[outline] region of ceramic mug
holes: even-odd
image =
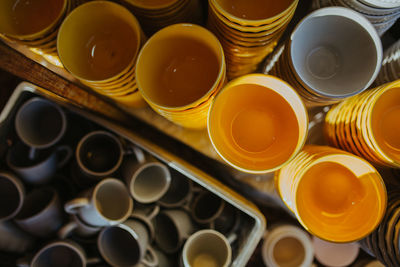
[[[72,155],[72,149],[68,146],[59,146],[52,151],[51,152],[45,151],[36,152],[36,159],[34,160],[29,159],[29,147],[25,146],[21,143],[18,143],[11,147],[7,155],[6,161],[8,166],[24,180],[24,182],[31,184],[43,184],[49,182],[56,172],[57,170],[61,168],[68,162]]]
[[[24,203],[20,211],[13,220],[23,230],[35,236],[42,237],[48,237],[52,235],[61,227],[63,220],[63,215],[62,208],[58,194],[53,188],[41,188],[32,190],[25,198]]]
[[[98,248],[105,261],[112,266],[134,266],[137,264],[141,263],[149,267],[158,266],[158,260],[156,255],[152,248],[149,245],[149,233],[146,227],[141,221],[130,219],[124,222],[124,223],[104,228],[100,233],[98,237]]]
[[[25,189],[23,184],[17,177],[12,174],[8,172],[0,172],[0,203],[7,203],[7,205],[0,205],[0,221],[7,220],[12,218],[16,216],[22,207],[25,195]]]
[[[171,176],[171,182],[169,187],[167,191],[157,202],[160,206],[167,208],[175,208],[183,206],[189,201],[190,201],[194,193],[194,189],[192,181],[188,178],[182,174],[172,169],[170,170]]]
[[[98,233],[101,229],[101,227],[88,225],[80,219],[78,215],[74,214],[72,215],[71,216],[70,221],[64,225],[59,229],[58,234],[57,234],[60,239],[64,239],[70,236],[71,235],[75,234],[80,237],[89,237],[93,236]]]
[[[140,149],[134,148],[133,151],[135,156],[127,156],[122,167],[122,174],[132,197],[137,201],[141,203],[151,203],[160,199],[167,191],[171,182],[171,176],[169,170],[166,165],[152,158],[146,158]]]
[[[65,211],[70,214],[76,214],[81,218],[83,222],[92,226],[106,226],[118,224],[126,220],[132,212],[133,205],[133,201],[129,195],[127,188],[120,180],[113,178],[107,178],[102,180],[90,189],[84,192],[78,197],[67,202],[64,206]]]

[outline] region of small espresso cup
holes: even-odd
[[[311,266],[314,258],[314,251],[311,240],[308,234],[298,227],[291,225],[281,225],[274,227],[266,234],[262,248],[261,253],[263,260],[266,266],[276,267],[281,266],[290,266],[307,267]]]
[[[155,236],[155,242],[160,249],[166,253],[174,253],[179,250],[186,239],[194,232],[196,228],[190,216],[186,211],[178,209],[171,210],[164,210],[157,215],[153,220],[155,228],[156,235]]]
[[[34,254],[33,258],[27,257],[21,259],[17,261],[17,267],[48,267],[52,266],[63,267],[83,267],[88,264],[92,264],[97,263],[101,260],[97,258],[88,259],[85,252],[82,247],[78,244],[70,240],[64,240],[60,241],[54,241],[42,247],[39,251]]]
[[[124,223],[104,228],[100,233],[98,237],[98,248],[105,261],[112,266],[135,266],[140,263],[148,267],[158,266],[158,259],[154,251],[149,245],[149,233],[146,227],[141,221],[130,219],[124,222]]]
[[[73,234],[78,236],[81,237],[91,237],[98,233],[101,229],[101,227],[97,226],[92,226],[87,224],[80,219],[78,215],[74,214],[73,213],[69,222],[61,227],[58,232],[58,234],[57,234],[60,239],[64,239],[68,237]]]
[[[151,203],[161,199],[167,191],[171,182],[171,176],[169,170],[166,165],[152,158],[146,158],[139,148],[133,150],[135,156],[127,156],[121,169],[122,169],[122,174],[132,197],[137,201],[141,203]]]
[[[0,172],[0,201],[2,204],[0,207],[0,221],[7,220],[12,218],[16,216],[21,209],[22,208],[25,195],[25,190],[24,186],[20,180],[12,174],[8,172]]]
[[[52,151],[44,151],[36,152],[36,157],[34,161],[29,158],[29,148],[22,143],[17,143],[12,147],[11,147],[6,157],[7,165],[24,180],[24,182],[31,184],[44,184],[50,181],[58,169],[64,166],[72,156],[72,149],[68,146],[59,146]]]
[[[122,145],[119,139],[115,135],[108,132],[100,130],[91,132],[85,135],[79,142],[76,149],[75,154],[78,166],[81,172],[88,177],[98,179],[111,176],[115,172],[117,171],[121,164],[123,159],[124,153]]]
[[[209,191],[205,191],[196,196],[190,208],[191,214],[193,219],[200,224],[208,224],[212,228],[216,230],[225,234],[229,233],[238,223],[239,215],[236,209],[231,205],[221,198],[215,194]]]
[[[28,194],[25,198],[24,203],[20,211],[13,220],[23,230],[35,236],[42,237],[47,237],[51,236],[61,227],[63,220],[62,208],[58,194],[54,189],[49,187],[47,188],[43,188],[35,189]]]
[[[209,229],[204,229],[206,230],[201,230],[191,235],[185,243],[182,252],[182,262],[184,267],[211,266],[217,266],[226,267],[230,266],[231,261],[232,257],[232,251],[230,243],[228,239],[222,234],[217,231]]]
[[[35,158],[35,153],[36,149],[41,149],[48,148],[54,145],[63,137],[67,127],[67,120],[64,111],[57,105],[45,99],[37,97],[34,97],[24,103],[17,112],[15,119],[15,127],[17,134],[25,144],[31,147],[30,156],[31,160]]]
[[[125,185],[120,180],[113,178],[106,178],[90,189],[82,193],[81,196],[67,202],[64,206],[65,211],[70,214],[76,214],[81,218],[83,222],[92,226],[106,226],[118,224],[126,220],[132,212],[133,202]]]

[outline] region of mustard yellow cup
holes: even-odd
[[[109,84],[116,85],[120,84],[122,86],[127,83],[121,81],[127,76],[134,77],[132,67],[135,63],[142,41],[142,34],[140,26],[134,15],[121,5],[108,1],[93,1],[81,5],[74,9],[65,19],[60,28],[57,40],[57,47],[60,59],[66,69],[74,76],[80,80],[87,86],[97,89],[98,92],[108,96],[107,92],[100,89],[107,89]],[[122,105],[133,107],[144,106],[144,100],[140,101],[123,101]],[[131,87],[130,93],[135,92],[139,94],[135,87]]]
[[[241,171],[249,173],[266,173],[274,171],[282,167],[300,151],[306,140],[308,124],[308,117],[306,109],[300,97],[290,85],[276,77],[262,74],[250,74],[231,80],[217,95],[210,108],[208,118],[208,134],[215,149],[222,158],[231,166]]]
[[[225,62],[223,50],[217,38],[205,28],[194,24],[176,24],[164,28],[153,35],[142,48],[139,54],[136,66],[136,79],[139,90],[147,103],[158,113],[173,122],[184,127],[198,129],[205,128],[207,123],[207,116],[208,108],[215,94],[222,86],[225,79]],[[181,120],[182,114],[186,114],[187,118]]]

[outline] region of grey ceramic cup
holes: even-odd
[[[76,159],[79,169],[83,175],[90,178],[99,179],[106,177],[109,177],[118,170],[123,160],[124,152],[121,142],[114,134],[106,131],[98,130],[100,131],[94,131],[87,134],[79,141],[75,153]]]
[[[60,239],[64,239],[74,234],[80,237],[92,237],[98,233],[101,229],[101,227],[97,226],[92,226],[87,224],[80,219],[78,215],[74,214],[70,216],[70,221],[62,226],[59,230],[57,234]]]
[[[141,203],[150,203],[155,202],[165,195],[170,185],[171,181],[171,176],[168,167],[164,164],[151,157],[146,157],[140,149],[134,148],[132,155],[126,157],[122,166],[121,171],[131,195],[135,200]]]
[[[77,214],[82,221],[87,224],[93,226],[106,226],[119,224],[127,219],[131,215],[133,207],[133,201],[124,183],[118,179],[112,178],[106,178],[97,183],[98,184],[88,190],[83,192],[77,197],[65,203],[64,208],[67,213],[72,214]]]
[[[27,233],[23,231],[10,221],[2,221],[0,224],[0,249],[1,251],[17,253],[23,253],[31,249],[34,245],[34,241],[35,241],[33,237]]]
[[[25,189],[22,183],[19,178],[12,174],[8,172],[0,172],[0,203],[2,203],[0,207],[0,221],[8,220],[16,216],[21,209],[22,208],[25,195]]]
[[[25,102],[18,110],[15,119],[15,127],[17,134],[24,143],[32,148],[30,155],[31,160],[35,157],[35,149],[41,149],[48,148],[56,144],[63,136],[67,127],[67,120],[64,111],[57,105],[43,98],[35,97]]]
[[[98,237],[98,248],[105,261],[112,266],[135,266],[140,263],[149,267],[158,266],[158,259],[155,253],[149,244],[150,242],[148,229],[146,227],[142,222],[134,219],[130,219],[124,222],[124,223],[104,228],[100,233]]]
[[[193,197],[194,191],[193,183],[190,179],[176,171],[172,170],[171,173],[171,182],[169,187],[166,193],[159,199],[157,203],[163,207],[168,208],[175,208],[184,206]]]
[[[190,216],[186,211],[178,209],[174,209],[170,210],[164,210],[157,215],[153,220],[156,232],[155,237],[155,242],[160,249],[166,253],[174,253],[179,250],[184,242],[196,229],[196,227],[193,222]]]
[[[350,9],[342,7],[325,7],[317,10],[309,14],[299,22],[290,37],[289,44],[290,64],[299,80],[314,93],[326,97],[340,99],[357,94],[368,88],[375,79],[380,69],[382,58],[382,47],[380,38],[371,23],[359,13]],[[318,38],[310,38],[310,36],[318,36]]]
[[[227,267],[230,265],[232,257],[232,251],[229,240],[223,235],[217,231],[208,229],[198,231],[190,236],[185,243],[182,252],[182,262],[184,267],[201,266],[216,266]]]
[[[16,143],[8,152],[6,157],[7,165],[24,180],[24,182],[31,184],[44,184],[50,181],[58,169],[64,166],[72,156],[72,151],[70,147],[65,145],[56,147],[53,151],[46,151],[36,152],[36,160],[29,160],[29,148],[22,143]]]
[[[35,189],[26,195],[23,206],[14,219],[14,222],[23,230],[37,237],[49,237],[56,233],[56,232],[61,226],[63,222],[63,213],[58,193],[52,188],[47,187],[43,188]]]
[[[88,264],[92,264],[100,262],[100,259],[95,258],[91,259],[88,259],[85,252],[82,247],[78,244],[70,240],[64,240],[60,241],[54,241],[46,245],[36,252],[33,257],[27,257],[17,260],[17,267],[50,267],[54,266],[61,267],[83,267]]]

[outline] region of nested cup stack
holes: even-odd
[[[272,52],[283,32],[292,18],[299,0],[266,1],[254,1],[209,0],[208,21],[208,28],[215,33],[223,46],[227,62],[227,75],[229,80],[245,74],[255,72],[262,61],[268,54]]]
[[[400,116],[400,80],[398,80],[367,91],[355,96],[351,97],[332,107],[326,116],[324,128],[326,137],[331,145],[351,152],[365,158],[379,166],[385,166],[395,168],[400,168],[400,128],[398,123]]]
[[[384,51],[382,65],[381,69],[374,83],[377,86],[400,79],[400,40],[399,40],[394,43],[388,48]]]
[[[385,185],[378,171],[367,161],[350,153],[327,146],[319,146],[307,145],[293,160],[276,172],[275,177],[276,187],[282,199],[286,205],[294,214],[303,227],[312,234],[327,241],[341,243],[357,241],[370,234],[380,223],[385,213],[387,202],[387,195]]]
[[[136,78],[140,93],[153,110],[167,119],[181,126],[193,129],[201,129],[206,128],[208,110],[216,94],[225,83],[226,78],[225,60],[223,50],[219,41],[211,32],[200,26],[193,24],[176,24],[164,28],[156,33],[148,40],[139,53],[136,70]]]
[[[370,22],[357,12],[341,7],[328,7],[319,9],[309,14],[298,23],[288,39],[284,49],[278,60],[269,73],[282,78],[294,87],[301,96],[305,103],[309,107],[330,105],[338,102],[350,96],[356,95],[368,88],[375,79],[380,69],[382,60],[382,47],[381,40]],[[310,36],[318,36],[318,38],[310,38]]]
[[[200,0],[152,0],[148,1],[140,0],[128,0],[126,1],[129,5],[129,8],[139,21],[145,33],[149,36],[161,29],[167,26],[178,23],[193,23],[200,24],[202,21],[202,10]]]
[[[74,6],[74,1],[68,0],[50,0],[28,1],[5,0],[0,2],[0,37],[9,42],[28,47],[33,52],[42,56],[51,63],[57,66],[62,66],[57,55],[56,39],[59,28],[63,20]]]
[[[108,1],[92,1],[79,6],[66,17],[60,28],[57,40],[57,45],[59,56],[66,70],[68,71],[82,83],[97,92],[110,98],[120,105],[127,107],[141,107],[146,104],[141,97],[136,83],[135,72],[137,56],[145,38],[137,20],[129,10],[118,4]]]

